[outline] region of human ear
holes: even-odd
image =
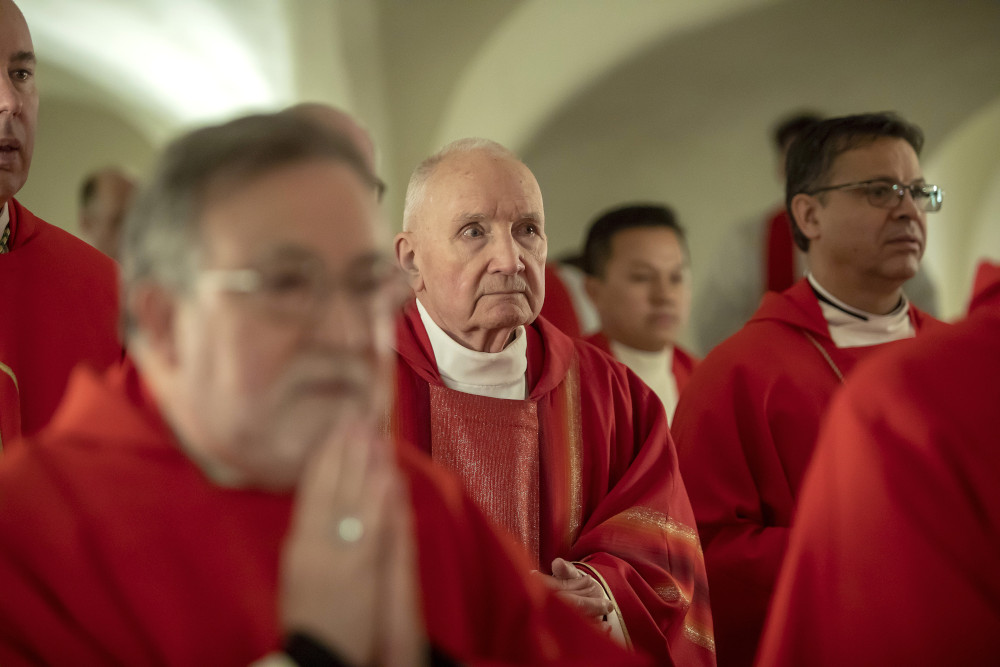
[[[805,237],[811,240],[818,238],[821,230],[818,218],[818,212],[822,207],[816,196],[803,193],[795,194],[791,202],[790,209],[796,225]]]
[[[175,366],[179,359],[176,332],[177,296],[163,286],[155,284],[143,284],[132,290],[128,298],[128,306],[134,325],[149,351],[163,363],[169,366]]]
[[[603,281],[591,275],[586,275],[584,279],[584,288],[587,295],[590,300],[595,303],[599,302],[603,286]]]
[[[415,245],[412,236],[413,232],[404,231],[397,234],[394,241],[394,247],[397,261],[403,272],[412,290],[417,293],[423,289],[424,283],[419,266]]]

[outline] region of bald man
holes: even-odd
[[[457,473],[485,512],[523,546],[547,583],[625,643],[652,654],[659,664],[714,664],[712,630],[703,563],[690,505],[680,477],[662,403],[634,374],[592,346],[569,338],[538,315],[544,295],[544,267],[547,251],[541,192],[532,173],[512,152],[494,142],[472,139],[453,143],[419,165],[411,177],[406,197],[403,232],[396,237],[396,255],[417,298],[407,307],[398,329],[397,405],[391,416],[393,430]]]
[[[65,388],[70,371],[81,361],[102,368],[120,359],[121,349],[117,336],[117,270],[114,261],[68,233],[39,219],[13,198],[27,180],[33,152],[38,110],[38,92],[34,81],[36,61],[29,29],[19,8],[9,0],[0,0],[0,58],[4,65],[0,79],[0,448],[22,435],[32,435],[48,422]]]

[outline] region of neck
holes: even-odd
[[[479,331],[462,334],[445,331],[451,338],[461,345],[469,349],[481,352],[493,353],[502,352],[514,338],[516,327],[512,327],[486,331]]]
[[[866,277],[862,280],[837,275],[818,266],[811,266],[811,272],[814,278],[822,287],[839,300],[855,309],[875,315],[884,315],[893,311],[899,303],[902,293],[902,281]]]
[[[669,342],[661,344],[643,344],[637,341],[631,340],[629,336],[617,335],[616,332],[605,329],[601,331],[608,340],[635,350],[650,354],[663,353],[667,352],[673,349],[673,343]]]

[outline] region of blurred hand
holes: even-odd
[[[602,586],[597,581],[569,562],[557,557],[552,563],[552,575],[546,575],[536,571],[532,573],[546,582],[547,585],[557,591],[558,596],[576,608],[586,616],[599,620],[614,610],[614,606],[605,594]]]
[[[284,630],[306,632],[353,664],[419,665],[426,654],[423,624],[418,611],[418,594],[409,500],[388,444],[377,437],[369,423],[355,419],[343,419],[324,445],[319,447],[307,465],[299,487],[291,528],[284,548],[281,577],[281,607]]]

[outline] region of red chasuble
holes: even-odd
[[[544,280],[546,289],[541,314],[552,324],[571,337],[580,337],[582,332],[571,294],[559,275],[557,266],[548,262],[545,266]]]
[[[662,405],[654,394],[628,369],[583,341],[571,339],[541,318],[527,328],[529,399],[517,401],[475,396],[447,389],[438,374],[432,348],[413,301],[398,322],[397,406],[391,417],[391,430],[459,471],[466,488],[492,520],[512,533],[545,572],[556,556],[577,562],[603,584],[620,611],[627,638],[638,648],[651,653],[661,665],[714,665],[712,626],[702,557],[685,488],[680,476]]]
[[[698,367],[681,396],[672,426],[682,471],[696,516],[709,576],[720,665],[751,665],[777,573],[786,547],[788,531],[803,476],[813,451],[821,417],[841,380],[859,360],[885,345],[842,349],[834,345],[817,299],[805,278],[783,293],[767,293],[758,311],[744,328],[715,348]],[[910,306],[910,317],[919,333],[941,323]]]
[[[699,360],[681,347],[675,345],[673,351],[671,369],[676,381],[678,394],[685,388],[692,373]],[[583,339],[603,351],[614,356],[610,343],[604,334],[599,332]]]
[[[117,267],[113,260],[72,235],[37,218],[12,198],[9,203],[11,233],[9,253],[0,256],[0,443],[6,448],[22,434],[31,436],[48,422],[64,392],[70,372],[78,363],[85,362],[102,369],[121,358],[121,347],[117,334],[118,298]]]
[[[1000,460],[996,420],[1000,394],[1000,270],[966,321],[882,354],[860,367],[831,405],[803,491],[761,647],[761,665],[996,665],[1000,652]]]
[[[796,282],[798,275],[796,268],[796,252],[791,225],[786,208],[782,206],[766,221],[766,240],[763,283],[766,291],[782,292],[790,287]]]
[[[114,368],[102,379],[83,369],[75,374],[66,399],[49,428],[0,460],[0,663],[7,667],[42,664],[89,666],[110,665],[244,666],[280,647],[277,591],[280,553],[294,503],[291,495],[220,487],[208,481],[177,447],[135,370]],[[399,450],[399,466],[410,488],[424,619],[430,641],[462,664],[609,665],[644,663],[601,635],[539,583],[526,581],[523,556],[496,536],[474,504],[462,494],[459,483],[409,446]]]

